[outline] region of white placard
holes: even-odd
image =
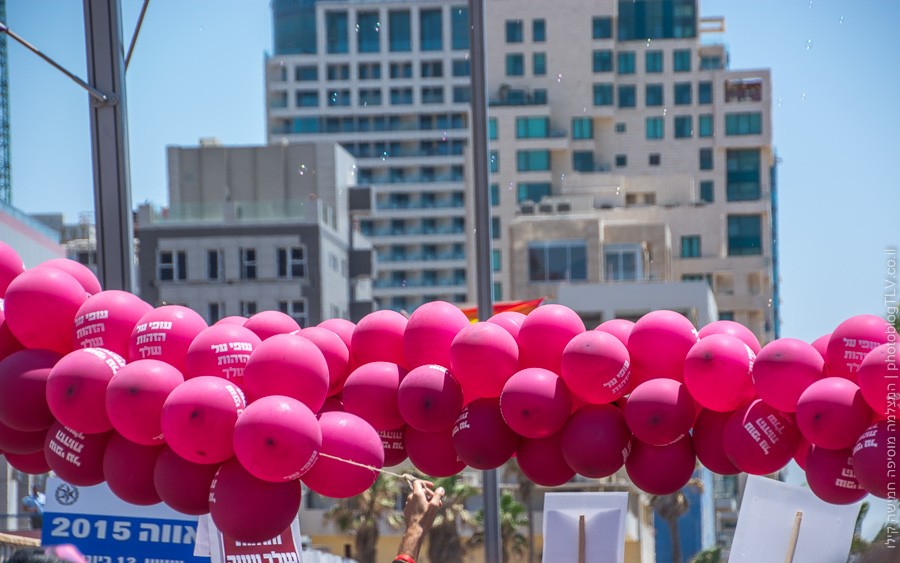
[[[577,561],[579,545],[579,520],[582,515],[585,519],[584,548],[585,563],[624,562],[625,518],[627,511],[627,493],[622,492],[608,493],[578,492],[580,493],[549,493],[545,494],[543,535],[544,539],[543,561]]]

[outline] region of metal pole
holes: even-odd
[[[150,0],[144,0],[139,16],[125,59],[125,67],[127,71],[135,47]]]
[[[471,103],[471,124],[473,167],[473,199],[475,214],[475,240],[478,318],[484,321],[492,315],[491,222],[490,214],[487,121],[487,89],[485,53],[485,0],[469,0],[470,25],[471,79],[472,94]],[[496,470],[483,471],[485,563],[501,563],[501,538],[499,516],[499,490]]]
[[[90,102],[90,119],[93,161],[98,270],[99,278],[105,289],[133,290],[132,273],[134,261],[134,251],[125,96],[125,68],[119,0],[83,0],[88,76],[88,82],[95,88],[111,94],[113,103],[99,104]]]

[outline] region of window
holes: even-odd
[[[711,203],[714,202],[714,182],[710,180],[700,181],[700,201],[707,203]]]
[[[604,49],[593,50],[593,60],[592,67],[594,73],[609,72],[613,71],[613,54],[612,50]]]
[[[733,321],[735,316],[733,311],[719,311],[718,318],[718,320],[722,320]]]
[[[503,300],[502,286],[502,282],[493,282],[492,289],[492,297],[495,302]]]
[[[692,116],[676,116],[674,119],[674,138],[691,138],[693,135],[693,123]]]
[[[636,85],[618,85],[618,107],[623,108],[630,108],[636,106]]]
[[[340,90],[333,90],[329,92],[328,105],[332,107],[343,106],[350,106],[350,89],[342,89]]]
[[[390,63],[390,78],[412,78],[412,63],[408,62],[404,63]]]
[[[306,255],[304,246],[297,246],[299,247],[278,248],[276,252],[276,273],[279,278],[302,278],[306,277]]]
[[[523,24],[522,20],[508,20],[505,22],[506,38],[506,43],[523,43]]]
[[[453,103],[471,103],[471,86],[453,86]]]
[[[451,7],[451,46],[453,50],[468,50],[470,46],[469,25],[469,13],[467,7]]]
[[[563,281],[587,281],[587,243],[582,240],[553,240],[551,241],[533,241],[528,244],[528,254],[529,281],[540,283]]]
[[[592,24],[592,35],[593,39],[612,39],[612,17],[593,17]]]
[[[647,84],[645,87],[645,105],[649,107],[663,106],[664,102],[663,84]]]
[[[533,75],[538,76],[546,75],[546,53],[541,52],[539,53],[533,53]]]
[[[545,138],[549,136],[549,117],[534,116],[536,117],[516,117],[516,138]]]
[[[183,281],[187,279],[186,262],[186,251],[160,251],[158,258],[158,277],[159,281]]]
[[[411,52],[410,10],[401,10],[399,11],[390,11],[388,19],[389,25],[389,50],[392,52]]]
[[[660,153],[650,153],[648,156],[648,164],[651,166],[659,166],[661,162],[661,157]]]
[[[646,119],[646,140],[658,140],[664,138],[664,117],[650,117]]]
[[[467,60],[463,60],[457,59],[452,61],[452,73],[454,77],[468,77],[470,74],[470,62]]]
[[[422,51],[439,51],[443,49],[442,32],[442,13],[440,8],[436,9],[424,9],[420,11],[420,43]]]
[[[296,67],[295,72],[295,81],[314,81],[318,80],[318,67],[314,65],[304,65]]]
[[[725,119],[726,129],[725,134],[729,136],[740,135],[744,135],[761,134],[761,112],[744,112],[742,113],[730,113],[726,114]]]
[[[762,100],[762,80],[758,78],[750,78],[748,79],[733,79],[725,81],[725,99],[726,103],[733,102],[757,102]]]
[[[382,93],[381,89],[359,89],[359,105],[364,107],[373,106],[378,106],[382,105]]]
[[[593,101],[595,106],[609,106],[613,105],[613,85],[609,83],[593,84]]]
[[[691,83],[689,82],[674,83],[674,105],[690,105],[692,102],[692,98]]]
[[[626,123],[622,122],[617,122],[614,127],[615,133],[619,134],[626,133],[627,131],[627,127]]]
[[[281,312],[290,316],[299,324],[301,328],[308,326],[308,315],[306,303],[306,299],[298,299],[294,300],[278,301],[278,310]]]
[[[634,74],[635,70],[635,51],[624,51],[617,54],[617,74],[623,75],[628,74]]]
[[[489,159],[490,173],[499,173],[499,155],[497,150],[491,150],[489,155]]]
[[[497,249],[492,249],[492,272],[500,272],[502,268],[501,251]]]
[[[521,172],[538,171],[546,171],[550,170],[550,150],[545,150],[536,149],[532,150],[521,150],[517,151],[517,171]]]
[[[361,11],[357,13],[357,26],[356,24],[358,49],[359,53],[372,53],[380,51],[380,24],[378,12],[372,11]]]
[[[242,300],[240,303],[241,316],[250,317],[254,315],[258,312],[257,305],[256,301],[246,301]]]
[[[495,118],[489,118],[488,123],[488,132],[489,140],[498,140],[497,119]]]
[[[533,42],[538,43],[546,41],[546,23],[544,19],[536,19],[532,21],[532,38]]]
[[[637,281],[643,279],[643,267],[642,250],[640,244],[606,244],[604,248],[604,263],[605,281],[611,282],[622,281]]]
[[[659,73],[663,72],[663,52],[660,50],[649,50],[645,52],[645,69],[646,73]]]
[[[444,102],[444,91],[443,87],[423,87],[421,90],[422,104],[439,104]]]
[[[701,256],[701,240],[699,235],[681,236],[681,258],[696,258]]]
[[[524,54],[506,54],[506,76],[522,76],[524,73]]]
[[[523,182],[517,184],[517,203],[521,203],[527,201],[531,201],[537,203],[546,196],[551,195],[552,188],[550,183],[546,182],[541,182],[527,183]]]
[[[346,11],[326,11],[326,45],[328,53],[348,53],[348,17]]]
[[[350,71],[348,64],[329,64],[327,67],[327,79],[330,81],[345,80],[349,80]]]
[[[758,255],[762,254],[762,215],[729,215],[727,219],[728,239],[728,256],[754,255]]]
[[[360,63],[357,68],[357,72],[359,80],[377,80],[381,79],[381,63]]]
[[[497,240],[501,238],[502,232],[500,218],[494,215],[491,219],[491,232],[493,240]]]
[[[499,185],[495,183],[489,185],[489,194],[490,202],[491,206],[499,206],[500,202]]]
[[[626,167],[627,165],[627,155],[622,154],[619,154],[615,155],[615,166],[618,167]]]
[[[700,148],[699,151],[699,170],[712,170],[714,166],[713,156],[713,152],[712,148]]]
[[[673,50],[673,68],[674,72],[690,72],[691,68],[691,51],[688,49]]]
[[[711,104],[713,100],[713,93],[712,82],[708,81],[702,81],[698,83],[698,104]]]
[[[650,39],[692,38],[697,36],[697,15],[696,0],[619,0],[618,5],[618,17],[617,36],[619,41],[626,41],[630,40],[643,41]]]
[[[434,78],[443,76],[443,63],[439,60],[435,60],[433,61],[422,61],[420,65],[420,74],[422,78]]]
[[[250,280],[257,279],[257,259],[256,250],[252,248],[241,248],[239,252],[240,258],[240,278],[244,280]]]
[[[210,302],[208,305],[207,323],[211,325],[215,323],[225,316],[225,304],[220,302]]]
[[[224,280],[224,267],[223,250],[207,250],[207,279],[211,281],[220,281]]]
[[[573,151],[572,154],[573,170],[580,172],[590,172],[594,171],[594,155],[593,151]]]
[[[298,90],[296,93],[296,106],[301,107],[319,107],[319,94],[318,90]]]
[[[390,91],[391,105],[411,105],[413,102],[413,92],[412,88],[392,88]]]
[[[593,139],[594,135],[593,130],[593,119],[589,117],[576,117],[572,119],[572,139]]]
[[[726,156],[727,171],[726,200],[731,201],[748,201],[759,200],[761,196],[760,175],[760,149],[729,149]]]

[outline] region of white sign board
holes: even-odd
[[[627,493],[597,493],[579,492],[577,493],[546,493],[544,502],[543,549],[543,561],[577,561],[580,545],[584,546],[584,563],[624,562],[625,519],[627,511]],[[584,517],[583,538],[580,538],[580,517]]]

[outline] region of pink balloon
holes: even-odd
[[[551,304],[540,306],[529,313],[524,321],[517,337],[519,349],[521,368],[536,367],[543,368],[559,374],[562,355],[565,348],[571,339],[586,331],[583,322],[576,312],[563,305]]]
[[[698,459],[706,468],[720,475],[734,475],[740,473],[739,469],[732,463],[725,452],[725,427],[732,413],[728,412],[719,412],[703,409],[698,416],[694,424],[692,435],[694,448]]]
[[[647,381],[637,386],[628,398],[624,410],[625,417],[630,429],[638,439],[651,445],[660,446],[671,443],[688,433],[695,419],[696,408],[685,385],[673,379],[662,378]]]
[[[4,311],[9,327],[16,339],[26,347],[50,350],[63,355],[73,350],[74,321],[77,312],[88,296],[77,280],[65,272],[56,268],[36,268],[22,273],[9,284],[4,300]]]
[[[1,361],[10,355],[25,348],[15,337],[9,328],[2,311],[0,311],[0,361]]]
[[[467,401],[483,397],[499,397],[505,383],[519,368],[518,358],[519,350],[515,338],[497,323],[485,322],[477,322],[464,327],[454,338],[450,348],[450,369],[462,388]]]
[[[625,465],[628,476],[637,487],[650,494],[659,495],[665,495],[674,493],[686,485],[690,479],[695,469],[696,460],[692,443],[690,436],[685,436],[679,440],[665,446],[656,446],[647,444],[638,440],[632,441],[632,448]]]
[[[755,334],[748,328],[734,321],[726,320],[719,320],[708,324],[699,330],[698,336],[701,340],[706,337],[715,334],[726,334],[737,338],[749,347],[755,355],[759,353],[761,348],[760,344]]]
[[[495,469],[510,459],[518,446],[519,438],[504,422],[497,399],[486,398],[475,400],[468,404],[460,414],[452,431],[453,444],[460,460],[473,468],[482,470]]]
[[[347,412],[334,411],[321,414],[319,418],[322,434],[322,445],[319,456],[314,465],[301,479],[313,491],[324,496],[334,498],[347,498],[358,494],[369,488],[377,478],[377,471],[383,467],[384,459],[384,451],[381,439],[375,429],[362,418]],[[363,467],[335,459],[335,457],[368,467]]]
[[[404,346],[404,334],[407,324],[407,318],[395,311],[389,310],[380,310],[367,315],[357,323],[353,333],[350,350],[353,357],[359,365],[378,361],[389,362],[401,365],[405,365]]]
[[[296,331],[301,328],[297,322],[290,316],[283,312],[270,310],[260,312],[252,316],[242,325],[253,332],[263,341],[273,336],[281,334],[288,334]]]
[[[616,335],[598,329],[587,331],[574,337],[564,349],[561,361],[561,374],[567,386],[574,396],[589,404],[605,404],[610,403],[623,396],[627,390],[631,375],[630,362],[627,348]]]
[[[523,474],[530,480],[543,487],[555,487],[569,482],[574,476],[575,472],[567,463],[563,455],[561,447],[561,437],[558,433],[546,437],[534,439],[526,439],[521,441],[516,451],[516,460]]]
[[[329,380],[328,366],[323,354],[313,342],[301,336],[292,334],[279,334],[266,339],[254,350],[244,370],[243,387],[251,401],[270,395],[284,395],[298,400],[315,412],[320,409],[328,392]]]
[[[188,349],[185,361],[184,379],[205,375],[221,377],[241,386],[245,367],[252,353],[262,342],[255,333],[244,327],[226,324],[208,327],[200,332],[193,340]]]
[[[507,382],[500,397],[500,408],[505,422],[516,433],[527,438],[542,438],[557,433],[565,424],[572,409],[571,396],[563,380],[554,372],[541,368],[526,368],[513,375]]]
[[[232,315],[234,316],[227,316],[220,319],[213,325],[222,325],[229,324],[233,325],[244,326],[248,319],[244,317],[240,316]]]
[[[832,504],[850,504],[860,500],[868,494],[854,475],[852,454],[850,449],[831,450],[813,445],[807,456],[806,476],[809,487],[817,497]]]
[[[630,334],[635,324],[633,321],[622,319],[610,319],[597,326],[594,330],[607,333],[615,337],[625,346],[627,346]]]
[[[365,364],[354,370],[346,380],[342,394],[342,400],[345,411],[357,415],[371,424],[376,431],[393,429],[403,425],[405,421],[399,410],[398,401],[399,384],[406,374],[405,370],[396,364],[382,361],[378,361]]]
[[[245,542],[264,542],[276,537],[289,527],[299,511],[301,500],[301,484],[296,480],[278,483],[267,482],[256,478],[244,469],[236,460],[232,459],[221,466],[213,479],[209,495],[210,514],[217,528],[224,534],[238,541]]]
[[[352,322],[345,319],[336,318],[325,320],[318,324],[317,326],[331,331],[338,335],[344,343],[348,350],[350,350],[351,346],[353,332],[355,331],[356,325]]]
[[[880,419],[887,418],[896,406],[898,396],[896,379],[898,375],[897,360],[897,343],[887,343],[876,348],[869,353],[861,363],[858,373],[859,386],[863,396],[870,407],[874,411],[874,415]]]
[[[811,345],[801,340],[790,338],[782,338],[765,345],[755,359],[752,369],[752,375],[756,391],[761,399],[778,410],[785,412],[795,412],[800,395],[813,383],[823,377],[824,362],[821,357]]]
[[[470,324],[468,319],[459,307],[444,301],[435,301],[422,304],[412,313],[406,325],[403,336],[405,365],[410,369],[423,365],[434,364],[446,367],[450,367],[450,346],[458,332]]]
[[[452,429],[446,429],[435,432],[423,432],[407,426],[404,437],[407,452],[410,460],[419,471],[426,475],[438,478],[447,477],[460,473],[467,465],[457,455],[452,434]]]
[[[157,359],[170,364],[184,374],[186,370],[185,362],[188,350],[195,337],[208,326],[201,316],[189,308],[177,305],[167,305],[156,308],[144,315],[135,326],[130,337],[128,362],[140,359]]]
[[[41,451],[29,454],[21,454],[5,453],[4,456],[7,462],[12,468],[24,473],[32,475],[38,475],[47,473],[52,470],[42,449]]]
[[[88,298],[78,310],[75,317],[74,348],[104,348],[124,357],[128,357],[130,338],[134,327],[143,316],[153,310],[152,306],[131,293],[117,290],[109,290],[97,293]]]
[[[486,322],[498,325],[506,330],[514,339],[518,339],[518,334],[527,315],[516,311],[502,311],[488,318]]]
[[[655,378],[667,378],[682,382],[684,360],[693,345],[698,341],[697,332],[692,323],[681,314],[667,310],[657,310],[646,314],[637,321],[630,334],[627,347],[630,354],[633,386]]]
[[[805,471],[806,467],[806,462],[809,452],[812,448],[812,444],[804,438],[801,433],[799,438],[797,447],[793,457],[798,466]]]
[[[25,271],[24,263],[16,251],[10,246],[0,240],[0,298],[3,298],[9,285],[15,277]]]
[[[821,356],[823,358],[823,362],[827,357],[827,347],[831,337],[831,332],[818,338],[814,341],[811,344]]]
[[[182,375],[175,367],[158,360],[147,359],[134,361],[121,368],[107,386],[105,401],[107,415],[114,429],[130,441],[147,446],[164,444],[161,425],[161,413],[166,399],[173,390],[185,381]]]
[[[92,434],[83,434],[66,427],[57,421],[50,428],[46,436],[44,452],[49,466],[63,480],[73,485],[80,486],[92,486],[104,482],[103,465],[104,452],[112,433]]]
[[[119,498],[131,504],[144,506],[157,504],[161,502],[161,498],[155,489],[154,480],[154,468],[158,457],[163,449],[163,445],[153,446],[146,446],[133,443],[113,431],[108,441],[103,458],[103,474],[111,491]]]
[[[408,425],[425,432],[433,432],[451,427],[454,423],[463,405],[463,395],[460,385],[449,371],[440,365],[431,364],[420,366],[409,372],[400,382],[397,395],[397,402],[400,414]]]
[[[107,386],[119,369],[125,366],[125,360],[117,354],[100,348],[85,348],[71,352],[58,361],[49,374],[46,386],[47,401],[51,411],[62,424],[82,433],[91,434],[106,432],[113,429],[105,408]]]
[[[852,381],[857,382],[857,372],[865,356],[872,350],[885,343],[897,341],[897,334],[893,327],[883,318],[873,315],[858,315],[841,322],[833,332],[828,344],[826,354],[826,365],[829,376],[843,377]]]
[[[338,334],[330,330],[318,326],[302,329],[298,334],[314,343],[323,355],[328,369],[329,384],[328,389],[328,396],[333,396],[340,392],[350,372],[350,358],[349,349]]]
[[[840,377],[828,377],[810,385],[801,395],[797,405],[796,423],[805,438],[815,445],[830,449],[842,449],[852,447],[859,436],[871,423],[872,414],[858,386],[851,381]]]
[[[26,455],[43,450],[47,430],[42,430],[26,432],[14,429],[0,422],[0,452],[10,453],[20,455]]]
[[[706,408],[720,412],[730,412],[753,399],[756,393],[751,375],[751,369],[755,355],[751,348],[737,337],[726,334],[712,334],[703,338],[690,349],[684,363],[684,383],[695,401]]]
[[[624,415],[619,408],[611,405],[587,405],[574,412],[567,422],[561,434],[561,449],[565,460],[570,467],[579,474],[588,478],[601,478],[610,476],[621,469],[630,450],[632,434],[626,423]]]
[[[776,472],[785,466],[794,455],[800,435],[790,418],[758,399],[735,411],[726,423],[724,437],[726,454],[735,466],[744,472],[757,475],[765,475]]]
[[[322,444],[322,433],[315,415],[306,405],[292,398],[277,395],[262,398],[249,405],[238,419],[234,429],[233,439],[235,455],[243,467],[254,476],[265,481],[280,482],[296,479],[309,471],[316,459]]]
[[[852,451],[852,464],[857,481],[871,494],[882,499],[896,498],[898,483],[896,468],[896,438],[897,434],[892,422],[882,420],[866,429],[860,436]]]
[[[201,376],[186,381],[173,390],[164,403],[161,415],[161,426],[166,442],[179,455],[191,462],[205,464],[223,462],[234,455],[232,439],[235,423],[247,404],[240,389],[222,378],[211,376]]]
[[[177,455],[171,448],[164,446],[158,456],[154,465],[153,481],[157,493],[165,504],[177,511],[188,515],[203,515],[209,513],[209,493],[212,480],[221,465],[217,464],[203,465],[190,462]]]
[[[51,267],[56,268],[67,273],[77,280],[82,287],[89,295],[99,294],[102,290],[100,283],[95,274],[86,266],[76,261],[66,258],[55,258],[43,262],[37,267]]]
[[[27,432],[45,430],[51,426],[55,420],[47,404],[46,383],[52,368],[61,357],[54,352],[43,350],[23,350],[12,354],[0,362],[0,422],[16,430]]]
[[[396,429],[378,432],[382,442],[384,453],[384,466],[393,466],[398,465],[408,458],[404,436],[407,427],[406,425]]]

